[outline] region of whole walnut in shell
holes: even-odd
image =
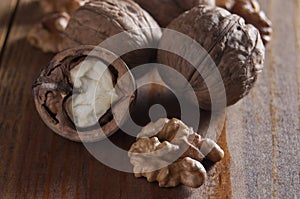
[[[173,68],[184,76],[184,77],[192,87],[197,97],[200,108],[210,110],[212,107],[211,95],[217,96],[214,100],[218,103],[226,100],[226,105],[232,105],[249,93],[257,78],[257,74],[262,70],[263,66],[265,49],[258,30],[253,25],[246,25],[244,19],[236,15],[231,14],[226,10],[218,7],[202,6],[197,6],[181,15],[173,21],[167,28],[175,31],[165,30],[160,43],[160,49],[166,49],[158,51],[158,62]],[[191,90],[186,90],[186,85],[179,82],[177,78],[173,78],[168,74],[161,72],[164,80],[169,86],[181,91],[189,98]],[[190,37],[197,44],[193,44],[181,40],[175,35],[178,32]],[[221,95],[222,91],[222,84],[224,84],[227,99],[223,99],[225,95]],[[216,69],[221,78],[220,82],[215,75]],[[201,45],[204,50],[200,51],[195,46],[199,47]],[[210,88],[215,91],[210,93],[208,87],[208,82]],[[183,57],[190,57],[190,60],[183,59]],[[177,55],[170,52],[177,52]]]
[[[206,173],[205,169],[200,162],[205,158],[209,159],[213,162],[218,162],[223,158],[224,154],[223,150],[213,141],[209,139],[203,139],[189,127],[179,120],[174,118],[170,120],[165,118],[163,118],[153,123],[150,123],[144,127],[137,137],[137,141],[132,145],[128,153],[130,160],[134,167],[133,169],[136,177],[145,176],[149,182],[158,181],[160,187],[174,187],[181,183],[187,186],[194,187],[198,187],[202,185],[206,178]]]
[[[215,5],[215,0],[133,0],[136,2],[143,8],[150,13],[159,24],[161,27],[165,27],[174,19],[184,12],[194,7],[195,6],[200,4],[205,5],[211,5],[211,6]]]
[[[85,4],[78,9],[72,14],[68,24],[64,31],[61,31],[59,35],[61,38],[54,43],[50,43],[41,36],[37,34],[35,35],[31,35],[31,40],[36,42],[30,42],[35,46],[49,52],[57,52],[72,47],[80,45],[94,45],[96,46],[107,39],[119,33],[123,33],[120,39],[113,39],[109,42],[106,43],[100,46],[109,50],[120,56],[122,55],[122,58],[126,63],[131,68],[137,65],[147,63],[156,58],[156,51],[151,49],[145,49],[151,47],[157,47],[162,34],[159,26],[153,18],[137,4],[133,1],[121,0],[96,0]],[[119,54],[121,50],[129,51],[125,54]],[[46,44],[47,45],[52,47],[45,48]],[[48,31],[53,33],[58,34],[54,31]]]
[[[124,62],[114,54],[104,49],[91,46],[79,46],[58,53],[41,73],[33,85],[33,89],[35,104],[38,112],[46,125],[58,134],[68,139],[75,141],[91,142],[103,139],[117,131],[120,125],[124,122],[128,115],[128,111],[135,98],[135,82],[128,68]]]
[[[140,64],[147,63],[156,57],[156,51],[151,49],[135,50],[141,48],[141,49],[146,48],[150,45],[153,46],[157,46],[160,38],[161,38],[161,31],[158,25],[154,19],[136,3],[132,1],[120,0],[104,0],[102,1],[93,1],[80,8],[72,15],[68,25],[64,33],[64,40],[60,46],[60,50],[81,44],[98,45],[105,40],[114,35],[127,31],[122,37],[124,38],[118,44],[113,43],[101,46],[119,55],[117,51],[119,49],[125,49],[132,52],[125,54],[122,58],[130,68]]]

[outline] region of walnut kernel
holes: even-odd
[[[128,111],[135,98],[135,82],[129,70],[124,62],[114,54],[104,49],[91,46],[79,46],[79,47],[68,49],[57,54],[39,76],[33,86],[34,99],[37,110],[47,126],[60,135],[68,139],[75,141],[91,142],[100,140],[112,134],[118,130],[119,125],[121,125],[128,116]]]
[[[137,141],[132,145],[128,153],[130,160],[134,167],[134,173],[136,177],[146,177],[149,182],[158,181],[160,187],[174,187],[181,183],[187,186],[194,187],[199,187],[204,183],[206,176],[206,171],[200,162],[205,158],[207,158],[214,162],[220,161],[224,156],[224,152],[216,143],[209,139],[202,139],[201,136],[193,132],[193,130],[177,119],[168,119],[162,118],[154,123],[150,123],[144,127],[137,137]]]

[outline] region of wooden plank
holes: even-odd
[[[14,18],[16,11],[18,3],[18,0],[2,0],[0,3],[0,11],[1,15],[0,20],[0,61],[3,54],[4,47],[6,42],[9,31],[14,20]]]
[[[294,1],[286,1],[282,7],[282,0],[261,0],[262,6],[271,17],[274,25],[274,34],[272,43],[268,46],[266,66],[255,87],[248,96],[237,104],[229,108],[226,125],[219,140],[219,144],[225,151],[225,158],[208,171],[208,181],[200,189],[192,189],[182,186],[170,189],[159,188],[157,183],[148,183],[144,178],[136,179],[132,174],[117,171],[106,166],[99,162],[80,144],[66,140],[56,135],[43,124],[34,107],[31,90],[31,85],[38,75],[41,68],[51,59],[52,55],[44,54],[30,46],[25,39],[26,33],[41,16],[38,7],[38,2],[31,0],[21,0],[15,16],[0,66],[0,192],[0,196],[6,198],[155,198],[283,198],[300,198],[299,181],[299,139],[300,119],[299,114],[300,106],[299,102],[300,92],[300,57],[300,0]],[[110,138],[117,142],[124,142],[124,135],[119,133]]]
[[[232,159],[231,172],[231,179],[233,190],[233,198],[299,198],[299,141],[299,62],[296,58],[299,54],[299,49],[297,50],[295,33],[299,30],[299,26],[294,26],[294,18],[299,20],[299,6],[297,11],[294,9],[295,5],[295,1],[286,1],[283,5],[281,0],[273,0],[271,1],[262,1],[262,6],[268,13],[273,23],[273,40],[268,46],[265,68],[252,92],[243,100],[229,109],[227,128],[228,135],[227,139],[230,153]]]

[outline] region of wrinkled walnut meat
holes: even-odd
[[[71,14],[80,7],[84,5],[86,3],[90,1],[91,0],[40,0],[40,5],[44,13],[63,12],[65,12],[69,14]]]
[[[62,42],[63,38],[62,34],[67,26],[68,23],[70,18],[68,14],[66,13],[52,13],[44,16],[41,22],[33,27],[33,28],[29,33],[27,37],[27,39],[31,45],[41,49],[44,52],[56,52],[60,50],[59,46]]]
[[[133,0],[136,2],[143,8],[150,13],[159,24],[161,27],[165,27],[174,19],[184,12],[192,8],[197,5],[211,5],[211,6],[215,5],[215,0]]]
[[[177,41],[173,32],[165,31],[160,42],[160,49],[166,49],[166,51],[158,50],[158,62],[171,67],[175,69],[183,75],[188,81],[192,87],[193,91],[186,89],[185,85],[178,85],[178,78],[173,78],[169,75],[161,74],[165,82],[171,87],[182,92],[186,97],[190,98],[192,92],[196,94],[199,105],[202,109],[211,110],[211,95],[218,96],[217,102],[224,100],[224,96],[219,97],[220,89],[220,83],[224,84],[228,106],[233,104],[249,93],[257,78],[257,74],[262,70],[264,61],[265,49],[258,30],[251,25],[246,25],[244,19],[236,15],[232,15],[226,10],[218,7],[202,6],[197,6],[181,15],[173,21],[167,28],[185,34],[201,45],[205,51],[200,52],[192,45],[188,42]],[[221,81],[213,81],[216,74],[209,71],[215,71],[214,63],[222,77]],[[205,82],[211,82],[210,89],[216,89],[210,92]],[[183,55],[192,59],[188,61],[182,58]],[[180,56],[170,53],[179,51]],[[201,76],[198,71],[202,71]],[[210,58],[206,53],[210,54]]]
[[[244,18],[246,22],[246,23],[254,25],[260,32],[260,34],[263,40],[264,44],[266,44],[271,40],[272,28],[272,24],[265,14],[260,8],[260,6],[257,0],[216,0],[216,6],[222,7],[230,11],[231,13],[236,14]]]
[[[34,98],[37,110],[45,123],[54,131],[60,135],[71,140],[87,142],[100,140],[114,133],[118,128],[118,124],[122,124],[127,116],[129,105],[133,102],[134,98],[135,83],[125,63],[115,55],[104,49],[91,46],[80,46],[80,47],[69,49],[56,55],[47,67],[43,70],[33,86]]]
[[[181,183],[187,186],[194,187],[198,187],[202,185],[206,178],[206,173],[205,169],[200,162],[205,158],[209,159],[213,162],[218,162],[223,158],[224,154],[223,150],[213,141],[209,139],[202,139],[201,136],[194,132],[191,128],[187,127],[184,123],[177,119],[171,119],[171,120],[163,118],[154,123],[150,123],[144,127],[137,137],[137,141],[132,145],[128,153],[130,160],[134,167],[134,173],[136,177],[145,176],[149,182],[158,181],[160,187],[174,187]]]

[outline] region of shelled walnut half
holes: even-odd
[[[60,135],[71,140],[87,142],[96,141],[104,138],[112,134],[118,130],[118,125],[122,124],[128,115],[128,111],[135,97],[135,82],[129,70],[124,62],[114,54],[104,49],[91,46],[81,46],[63,51],[55,56],[47,67],[43,70],[33,86],[34,99],[37,110],[45,123],[54,131]]]
[[[134,167],[134,173],[136,177],[145,176],[149,182],[158,181],[160,187],[174,187],[181,183],[187,186],[196,188],[202,185],[206,178],[206,173],[205,169],[200,162],[205,158],[209,159],[213,162],[219,162],[224,156],[224,152],[215,142],[210,139],[202,139],[201,136],[194,132],[191,128],[187,127],[184,123],[177,119],[170,119],[162,118],[154,123],[150,123],[144,127],[137,137],[137,141],[132,145],[128,153],[131,163]]]

